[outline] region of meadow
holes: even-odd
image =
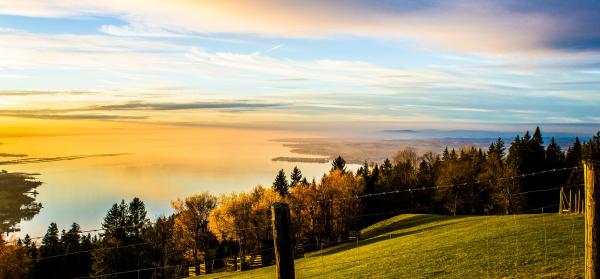
[[[395,216],[363,229],[358,243],[354,241],[306,254],[304,258],[295,260],[296,278],[429,278],[433,277],[454,278],[583,278],[584,242],[584,219],[582,215],[562,215],[547,213],[500,216],[449,216],[418,214],[406,214]],[[276,278],[275,267],[271,266],[250,271],[217,273],[196,278]]]

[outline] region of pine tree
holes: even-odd
[[[56,223],[52,222],[49,226],[48,229],[41,242],[42,246],[41,247],[41,254],[43,257],[52,256],[62,253],[61,245],[59,235],[59,230]]]
[[[579,165],[582,161],[582,144],[577,136],[574,143],[567,149],[565,161],[565,167],[574,167]],[[577,185],[582,183],[583,179],[583,171],[581,168],[571,170],[569,177],[567,181],[567,185]]]
[[[50,257],[58,255],[63,254],[62,244],[61,244],[59,236],[59,230],[56,223],[51,223],[48,228],[48,229],[41,242],[40,251],[40,255],[42,258],[46,257]],[[62,258],[58,258],[51,258],[41,261],[40,262],[36,269],[36,273],[44,276],[44,278],[63,278],[61,271],[62,267]]]
[[[375,188],[375,185],[378,183],[380,174],[380,167],[376,164],[375,164],[371,173],[370,179],[372,184],[373,184],[373,188]]]
[[[306,177],[304,177],[301,182],[302,185],[309,185],[309,183]]]
[[[576,166],[581,163],[582,159],[582,145],[578,137],[576,137],[574,142],[567,150],[566,155],[565,162],[568,167],[572,167]]]
[[[504,141],[500,138],[499,138],[492,144],[493,146],[493,152],[495,152],[501,158],[503,158],[505,154],[505,146]],[[489,155],[489,152],[488,153]]]
[[[332,161],[332,166],[331,171],[339,170],[343,173],[347,172],[346,171],[346,161],[340,156],[337,157],[337,158]]]
[[[364,186],[364,191],[366,194],[370,194],[374,192],[374,186],[370,174],[368,163],[365,161],[363,165],[357,171],[357,176],[363,178]]]
[[[70,253],[79,251],[80,249],[80,235],[81,231],[80,227],[77,223],[73,223],[70,230],[67,232],[63,231],[61,239],[62,244],[66,253]]]
[[[289,191],[289,186],[285,173],[283,169],[281,169],[278,173],[273,183],[272,188],[274,191],[278,193],[283,197],[287,195]]]
[[[22,242],[24,247],[26,250],[26,254],[29,256],[31,256],[31,246],[33,242],[30,237],[29,234],[26,234]]]
[[[390,160],[386,158],[381,166],[381,174],[384,176],[389,176],[389,175],[391,172],[393,167],[391,162]]]
[[[119,204],[115,203],[109,210],[103,221],[102,225],[104,232],[98,242],[99,249],[93,252],[94,261],[92,266],[93,272],[97,275],[116,272],[123,270],[127,270],[148,267],[147,258],[142,256],[147,252],[148,247],[138,247],[132,246],[127,248],[117,249],[111,249],[117,247],[137,244],[142,242],[141,233],[149,223],[144,203],[136,197],[127,205],[123,199]]]
[[[540,126],[536,127],[536,128],[532,137],[531,140],[532,141],[540,145],[543,145],[544,142],[543,141],[541,131],[539,127]]]
[[[135,196],[129,204],[128,209],[129,215],[128,213],[127,223],[129,227],[130,231],[131,237],[136,241],[141,239],[141,233],[144,228],[151,222],[149,220],[146,216],[147,214],[144,203],[138,198]]]
[[[583,145],[582,152],[582,158],[585,160],[589,160],[600,161],[600,130],[599,132],[591,138]]]
[[[450,154],[449,153],[447,145],[443,151],[442,156],[442,160],[446,161],[447,160],[450,158]]]
[[[295,187],[298,183],[300,183],[303,177],[301,172],[299,168],[296,165],[293,169],[292,173],[290,175],[290,186],[291,188]]]
[[[559,145],[558,145],[555,140],[552,136],[550,144],[547,146],[546,151],[546,165],[548,169],[555,168],[559,168],[563,166],[564,160],[564,154],[561,149]]]
[[[78,255],[78,262],[81,266],[78,268],[80,276],[84,276],[89,275],[92,271],[92,255],[90,251],[97,247],[95,245],[96,240],[95,242],[92,237],[89,233],[81,237],[80,247],[81,251]]]

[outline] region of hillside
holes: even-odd
[[[538,214],[503,216],[449,216],[404,214],[390,218],[367,228],[362,231],[363,239],[357,242],[349,243],[307,254],[305,258],[296,261],[296,278],[428,278],[432,277],[455,278],[517,278],[530,277],[565,278],[582,277],[583,272],[584,220],[583,216],[548,214]],[[275,266],[271,266],[251,271],[215,274],[197,278],[275,278]]]

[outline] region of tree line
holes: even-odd
[[[306,250],[332,245],[356,235],[362,228],[399,212],[442,214],[513,214],[556,203],[557,191],[544,191],[562,186],[580,187],[582,180],[582,168],[576,168],[583,159],[600,160],[600,131],[583,144],[577,137],[565,152],[553,138],[545,145],[540,129],[536,128],[532,136],[529,132],[514,138],[508,148],[500,137],[486,149],[468,147],[457,150],[446,148],[441,154],[429,153],[419,155],[411,148],[402,149],[393,158],[380,163],[365,163],[354,172],[348,170],[344,159],[339,157],[332,161],[331,169],[318,180],[309,181],[296,166],[288,177],[283,170],[279,171],[271,187],[258,186],[247,192],[227,193],[216,196],[205,192],[172,202],[173,214],[152,221],[148,218],[144,203],[137,198],[114,204],[108,211],[102,223],[102,230],[96,235],[83,234],[78,224],[73,224],[67,231],[59,229],[53,222],[39,243],[26,236],[13,245],[0,241],[0,278],[64,278],[115,273],[132,270],[136,272],[117,274],[113,278],[173,278],[186,274],[188,267],[195,268],[198,275],[201,263],[208,270],[225,267],[227,258],[240,258],[242,270],[250,267],[246,257],[261,255],[264,263],[268,265],[273,246],[270,207],[274,202],[283,201],[290,205],[294,227],[296,244]],[[539,172],[552,169],[564,169],[539,175],[514,178],[520,175]],[[376,195],[391,192],[396,194]]]

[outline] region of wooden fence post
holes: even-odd
[[[563,212],[563,191],[564,191],[563,187],[560,188],[559,197],[559,212],[557,213],[562,214]]]
[[[593,162],[587,162],[583,161],[584,169],[585,199],[585,278],[590,279],[600,278],[600,253],[598,243],[600,240],[600,202],[595,202],[600,195],[600,187],[595,187],[597,177]]]
[[[290,210],[287,204],[278,202],[273,204],[271,208],[272,212],[272,224],[273,230],[274,248],[276,263],[277,278],[282,279],[295,279],[294,260],[294,254],[292,232],[290,222]]]

